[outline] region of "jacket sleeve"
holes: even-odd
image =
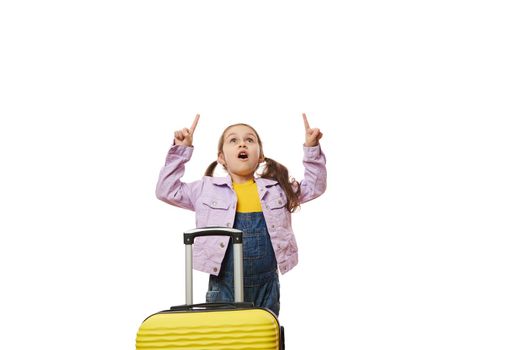
[[[304,147],[304,157],[303,161],[304,167],[304,178],[300,183],[300,202],[304,203],[320,196],[325,192],[327,184],[327,180],[326,161],[325,156],[321,149],[320,145],[312,147]]]
[[[180,146],[174,145],[170,149],[166,158],[165,166],[161,169],[156,189],[156,194],[157,198],[169,204],[186,209],[195,210],[194,204],[200,193],[203,185],[201,180],[189,183],[182,182],[181,179],[183,177],[185,169],[185,163],[189,161],[193,152],[193,147]]]

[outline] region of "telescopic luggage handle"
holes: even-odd
[[[242,243],[242,239],[243,233],[241,230],[224,227],[208,227],[204,228],[200,228],[189,230],[184,233],[184,242],[186,245],[194,243],[194,239],[198,237],[207,236],[228,236],[232,238],[234,243]]]
[[[233,242],[234,264],[234,286],[235,302],[244,302],[243,281],[243,247],[242,240],[243,232],[240,230],[223,227],[208,227],[189,230],[184,232],[185,256],[185,267],[186,271],[185,275],[186,295],[186,304],[189,305],[193,304],[193,246],[195,238],[206,236],[227,236],[231,237]]]

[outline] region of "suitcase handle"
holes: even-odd
[[[200,304],[186,305],[172,306],[169,311],[190,311],[192,310],[197,311],[201,310],[205,311],[210,310],[218,310],[229,309],[227,310],[236,309],[241,309],[254,308],[254,304],[251,302],[242,302],[238,303],[204,303]]]
[[[228,236],[232,238],[234,243],[242,243],[242,231],[236,229],[232,229],[223,227],[207,227],[205,228],[201,228],[189,230],[185,232],[183,236],[185,245],[194,244],[194,240],[196,237],[209,236]]]
[[[244,302],[243,269],[243,249],[242,238],[243,232],[240,230],[224,227],[207,227],[189,230],[184,232],[184,236],[186,269],[185,275],[186,297],[186,305],[193,305],[193,245],[195,237],[210,236],[227,236],[231,237],[233,242],[234,274],[234,292],[235,302]]]

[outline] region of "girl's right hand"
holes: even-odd
[[[185,128],[174,132],[174,145],[182,145],[190,147],[192,146],[193,138],[193,134],[198,123],[200,116],[201,115],[197,114],[190,128]]]

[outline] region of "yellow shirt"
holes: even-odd
[[[233,187],[235,192],[237,196],[237,206],[236,211],[244,213],[253,212],[262,212],[262,209],[257,189],[257,186],[254,180],[250,180],[244,183],[233,183]]]

